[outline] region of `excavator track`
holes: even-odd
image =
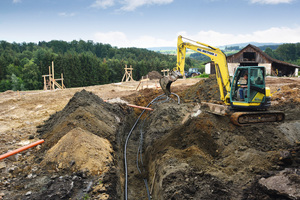
[[[283,112],[279,111],[265,111],[259,112],[253,111],[255,112],[235,112],[231,115],[230,119],[233,124],[240,126],[249,125],[258,123],[271,122],[280,122],[284,120],[285,116],[285,115]]]

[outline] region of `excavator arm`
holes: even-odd
[[[190,49],[207,56],[213,61],[215,65],[217,81],[219,86],[220,93],[221,99],[225,104],[230,105],[230,81],[226,58],[225,54],[218,48],[202,43],[185,38],[181,36],[178,36],[177,49],[177,62],[176,66],[171,73],[170,78],[163,77],[160,81],[161,86],[163,90],[168,96],[170,93],[170,87],[171,83],[175,81],[180,77],[184,76],[184,70],[186,54],[186,49]],[[187,42],[183,42],[183,38],[192,42],[193,43]]]

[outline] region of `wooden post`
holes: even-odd
[[[54,82],[55,81],[54,78],[54,62],[52,60],[52,78],[53,90],[55,89]]]
[[[63,78],[63,73],[61,73],[61,76],[62,88],[66,88],[64,87]]]
[[[125,76],[127,79],[127,75],[126,71],[127,65],[125,65],[125,72],[123,76],[122,81],[123,83]],[[125,80],[126,80],[126,79],[125,78]]]
[[[44,90],[47,90],[46,80],[46,76],[43,75],[44,81]]]
[[[51,78],[52,78],[51,72],[51,68],[49,65],[49,80],[48,85],[50,90],[52,90]]]

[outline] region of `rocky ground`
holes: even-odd
[[[180,105],[176,96],[171,100],[157,99],[150,105],[154,110],[143,113],[135,127],[133,127],[143,110],[129,107],[125,103],[146,106],[163,92],[158,88],[157,78],[139,85],[138,81],[98,86],[51,91],[6,92],[0,94],[0,130],[1,140],[0,155],[40,139],[46,140],[43,144],[0,161],[0,199],[124,199],[124,194],[128,193],[128,199],[147,199],[151,195],[152,199],[300,199],[300,114],[300,78],[267,77],[267,83],[273,93],[279,88],[282,90],[274,94],[271,109],[284,111],[287,119],[282,123],[270,123],[239,127],[231,124],[229,118],[217,116],[202,111],[199,101],[217,99],[219,94],[215,90],[216,83],[213,78],[207,79],[189,79],[176,81],[172,86],[172,91],[180,96]]]

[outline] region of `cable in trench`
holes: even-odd
[[[124,157],[125,177],[125,187],[124,185],[125,200],[128,200],[128,176],[127,157],[127,147],[129,139],[139,120],[146,110],[147,109],[144,109],[132,127],[126,139],[124,147]],[[141,172],[141,171],[138,164],[139,156],[140,154],[140,162],[143,163],[142,158],[142,153],[143,135],[143,131],[142,131],[144,123],[149,116],[149,114],[143,121],[143,122],[140,127],[140,142],[137,153],[137,168],[140,174]],[[153,104],[158,103],[163,103],[167,102],[171,100],[172,99],[164,94],[162,94],[152,100],[146,107],[147,108]],[[147,179],[143,179],[144,181],[147,192],[148,199],[150,200],[151,198],[147,182]],[[178,98],[178,104],[180,104],[180,99],[178,95],[174,93],[170,93],[174,95]],[[167,97],[163,100],[159,102],[157,102],[155,101],[161,100],[163,96],[165,96]]]

